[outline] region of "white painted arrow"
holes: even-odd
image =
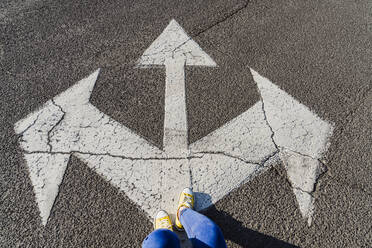
[[[167,209],[170,213],[175,213],[179,192],[186,186],[195,185],[195,189],[203,189],[210,194],[210,199],[205,195],[198,195],[197,209],[202,209],[217,201],[248,178],[262,170],[261,166],[220,154],[202,154],[185,157],[171,157],[108,116],[101,112],[88,101],[98,75],[98,70],[46,103],[38,110],[15,124],[15,130],[20,136],[20,143],[24,151],[24,155],[30,175],[43,224],[46,224],[61,184],[70,156],[75,155],[89,167],[122,191],[152,217],[159,208]],[[234,168],[234,173],[229,173],[231,168]]]
[[[15,124],[15,130],[21,137],[20,143],[25,152],[25,157],[28,167],[44,225],[48,218],[59,189],[70,155],[74,154],[84,161],[88,162],[88,166],[94,169],[108,179],[116,176],[117,171],[112,172],[115,166],[110,166],[109,158],[115,157],[122,158],[127,164],[133,158],[152,159],[164,156],[163,152],[106,115],[89,103],[89,99],[99,72],[98,70],[66,91],[49,101],[39,110]],[[93,162],[97,156],[101,159],[100,163]],[[124,172],[120,176],[127,176]],[[120,187],[119,183],[113,182]]]
[[[267,79],[260,75],[251,68],[251,72],[263,99],[247,111],[217,130],[188,147],[185,97],[185,84],[184,65],[193,65],[216,66],[216,64],[185,32],[176,21],[172,20],[168,26],[143,54],[139,61],[139,65],[145,66],[166,65],[165,121],[164,126],[164,150],[170,155],[218,153],[256,163],[261,163],[280,151],[280,156],[287,170],[288,178],[291,183],[303,217],[307,219],[310,226],[314,205],[314,199],[311,193],[314,189],[316,181],[323,169],[319,159],[327,149],[328,139],[331,135],[333,130],[332,125],[322,120],[305,106],[301,104],[285,92],[281,90]],[[216,167],[212,165],[215,161],[212,155],[211,160],[203,166],[213,171]],[[204,183],[199,190],[215,195],[214,190],[207,190]],[[195,174],[194,178],[205,182]],[[194,186],[198,186],[198,180],[195,180]],[[216,185],[220,182],[216,182],[211,185]],[[273,132],[272,138],[268,136]]]
[[[164,31],[145,52],[139,61],[139,66],[166,66],[166,88],[163,151],[103,113],[88,102],[100,70],[98,70],[46,103],[38,110],[15,124],[15,131],[19,135],[43,224],[47,222],[65,172],[70,156],[75,155],[84,162],[93,170],[122,191],[152,217],[159,208],[175,213],[179,192],[186,186],[192,186],[196,193],[196,209],[200,210],[209,206],[243,183],[248,181],[266,170],[273,159],[280,157],[283,161],[302,214],[311,223],[314,201],[312,194],[316,180],[322,169],[319,160],[327,149],[328,139],[332,133],[332,126],[318,117],[306,107],[253,70],[251,72],[260,92],[262,99],[245,112],[205,137],[188,146],[185,95],[185,65],[207,66],[216,66],[215,62],[189,37],[177,23],[173,20]]]
[[[215,67],[216,63],[201,49],[197,43],[192,40],[175,20],[172,20],[162,33],[143,54],[138,63],[141,66],[147,67],[156,65],[165,66],[166,70],[165,110],[163,146],[164,151],[170,156],[186,156],[188,152],[188,137],[186,107],[185,80],[185,74],[184,69],[185,65],[192,66],[204,66]]]
[[[333,125],[321,119],[307,107],[296,100],[269,80],[251,69],[251,72],[260,92],[267,122],[273,132],[273,139],[280,151],[280,156],[284,164],[287,171],[287,177],[291,183],[295,195],[299,205],[300,210],[304,218],[308,219],[308,225],[311,225],[314,208],[314,198],[312,194],[315,189],[315,185],[319,176],[325,169],[319,159],[321,158],[328,148],[329,144],[329,139],[333,132]]]

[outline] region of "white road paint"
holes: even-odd
[[[216,65],[212,58],[201,49],[197,43],[192,40],[175,20],[172,20],[162,33],[150,46],[144,53],[137,64],[142,67],[157,66],[165,66],[166,70],[165,110],[163,148],[166,153],[170,156],[181,156],[186,157],[188,152],[188,137],[186,107],[185,80],[185,73],[184,69],[185,65],[192,66],[206,66],[215,67]]]
[[[185,80],[184,67],[185,63],[185,59],[170,59],[166,61],[166,73],[165,104],[164,126],[163,149],[170,156],[187,156],[188,138],[186,107]]]
[[[267,79],[260,75],[251,68],[251,72],[257,85],[263,100],[267,120],[274,133],[273,139],[277,145],[317,159],[321,157],[328,147],[328,139],[331,135],[333,131],[332,125],[321,119],[307,107],[300,103]]]
[[[200,210],[204,209],[221,199],[230,192],[244,183],[252,179],[256,176],[265,171],[266,171],[267,167],[259,164],[245,162],[239,158],[235,158],[223,155],[224,154],[206,154],[200,159],[192,159],[190,160],[192,171],[192,183],[193,189],[196,193],[195,209]],[[268,166],[271,163],[267,163]]]
[[[29,166],[29,172],[30,176],[34,189],[36,199],[38,203],[40,212],[41,213],[42,223],[45,225],[46,224],[51,210],[56,197],[59,191],[59,186],[62,182],[63,177],[69,160],[69,155],[60,154],[36,153],[34,154],[24,154],[25,158]]]
[[[165,65],[167,60],[172,59],[180,59],[185,61],[186,65],[199,66],[206,66],[215,67],[216,64],[212,58],[202,50],[198,44],[190,38],[180,25],[174,20],[171,20],[168,26],[164,30],[160,36],[154,41],[144,53],[138,62],[138,65],[142,67],[151,67],[155,65],[160,66]]]
[[[268,158],[277,152],[277,150],[274,144],[271,140],[271,131],[266,123],[264,114],[262,110],[262,102],[258,102],[245,112],[213,132],[190,145],[190,149],[193,154],[214,153],[224,154],[228,156],[235,157],[247,162],[256,163],[260,164]]]
[[[329,139],[333,132],[333,126],[329,123],[321,119],[308,108],[300,103],[267,79],[258,74],[258,73],[251,68],[251,72],[256,83],[262,98],[266,119],[273,132],[273,140],[281,152],[280,156],[287,170],[287,176],[292,185],[293,191],[297,199],[302,216],[308,220],[308,225],[311,225],[314,208],[314,198],[311,193],[315,190],[315,185],[322,170],[322,165],[319,160],[327,149],[329,145]]]
[[[26,160],[43,224],[46,225],[71,155],[75,155],[89,167],[124,193],[152,217],[160,207],[174,215],[179,193],[185,186],[192,186],[196,194],[196,208],[200,210],[209,206],[223,197],[235,188],[262,173],[271,166],[272,161],[281,158],[288,172],[288,177],[299,204],[299,208],[303,216],[310,224],[314,208],[313,189],[322,167],[318,160],[326,150],[328,138],[332,133],[332,127],[268,80],[251,69],[252,74],[258,86],[262,99],[249,109],[225,125],[192,144],[188,145],[184,65],[209,66],[216,66],[215,62],[189,37],[177,23],[173,20],[164,31],[145,52],[139,61],[139,66],[166,66],[166,84],[164,138],[164,149],[160,150],[132,131],[103,113],[88,102],[100,70],[98,70],[46,103],[38,110],[16,123],[15,130],[20,137],[19,141],[24,151]]]
[[[287,172],[287,176],[290,182],[299,205],[300,210],[304,218],[308,219],[308,225],[310,226],[312,221],[312,217],[314,210],[314,198],[312,195],[315,189],[315,183],[320,175],[325,171],[321,163],[316,159],[306,156],[301,155],[284,149],[280,154],[280,156],[283,162]]]
[[[163,152],[106,115],[89,103],[89,99],[99,72],[98,70],[58,96],[49,101],[38,111],[18,122],[15,127],[16,132],[21,135],[20,143],[25,152],[25,158],[29,168],[31,179],[35,189],[36,197],[38,201],[42,219],[45,225],[56,196],[69,158],[76,150],[77,157],[87,160],[85,154],[91,154],[106,155],[102,157],[113,157],[118,156],[126,158],[126,163],[133,163],[132,158],[153,159],[165,156]],[[113,177],[109,164],[105,165],[105,159],[100,165],[92,164],[87,165],[94,168],[108,166],[107,171],[101,173],[108,178]]]

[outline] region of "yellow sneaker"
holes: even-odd
[[[155,230],[160,229],[167,229],[173,231],[171,220],[167,212],[163,210],[160,210],[157,214],[154,221],[154,228]]]
[[[186,188],[181,192],[180,196],[177,211],[175,225],[177,229],[182,230],[183,230],[183,226],[180,221],[180,208],[188,208],[193,209],[194,205],[194,194],[191,188]]]

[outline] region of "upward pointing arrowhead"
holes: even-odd
[[[215,67],[216,65],[215,61],[207,54],[203,51],[197,43],[191,39],[183,29],[175,20],[171,20],[171,21],[161,34],[150,46],[144,53],[137,64],[141,66],[160,65],[165,65],[166,60],[174,58],[184,58],[186,65],[190,65],[205,66]]]

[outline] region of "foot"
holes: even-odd
[[[155,230],[160,229],[167,229],[173,231],[171,220],[167,212],[163,210],[160,210],[157,214],[154,221],[154,225]]]
[[[181,192],[180,196],[177,210],[176,221],[175,225],[177,229],[182,230],[183,230],[183,226],[180,221],[180,215],[183,210],[187,208],[193,209],[194,205],[194,194],[191,188],[186,188]]]

